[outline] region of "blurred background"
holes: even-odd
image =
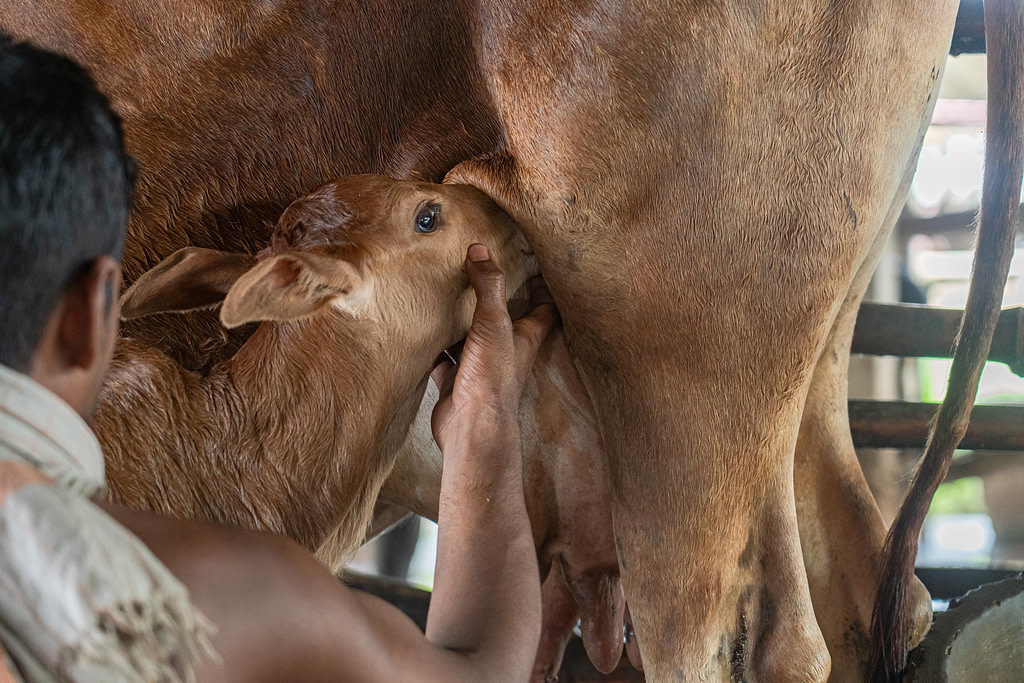
[[[918,303],[961,309],[966,301],[974,241],[974,222],[979,204],[983,166],[986,83],[984,55],[950,56],[931,125],[927,133],[908,201],[872,283],[868,298],[872,301]],[[1024,460],[1019,452],[958,452],[946,482],[938,490],[926,522],[918,556],[919,567],[965,567],[1024,568]],[[950,359],[871,357],[854,357],[851,362],[850,397],[939,403],[944,397]],[[921,450],[863,449],[858,454],[884,516],[891,521],[909,481],[909,474]],[[982,375],[977,404],[1024,404],[1024,380],[1003,363],[989,362]],[[1020,256],[1020,235],[1003,304],[1004,308],[1024,304],[1021,282],[1024,264]]]

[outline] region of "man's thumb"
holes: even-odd
[[[471,244],[467,253],[466,271],[477,297],[477,305],[474,320],[480,320],[494,321],[507,317],[505,282],[502,272],[491,258],[487,247],[481,244]]]

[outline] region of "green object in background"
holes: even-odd
[[[1014,378],[1012,382],[1000,377],[999,366],[1005,373],[1006,369],[1001,363],[991,362],[986,364],[980,383],[977,404],[991,405],[1024,403],[1024,394],[1020,390],[1021,383],[1019,378]],[[921,402],[938,404],[944,399],[953,360],[940,358],[917,358],[917,373]],[[992,365],[995,374],[985,374]],[[1001,387],[1005,390],[996,392]]]
[[[917,371],[921,402],[928,403],[940,403],[945,394],[944,387],[941,392],[937,392],[932,381],[932,377],[931,368],[933,364],[943,362],[950,366],[951,364],[948,360],[931,358],[917,358]]]
[[[932,501],[928,514],[955,514],[978,513],[988,514],[987,507],[985,503],[983,481],[977,477],[968,477],[940,485]]]

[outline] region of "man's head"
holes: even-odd
[[[120,121],[87,73],[70,60],[12,40],[0,33],[0,364],[25,372],[69,402],[80,413],[90,411],[117,336],[119,268],[134,177],[133,163],[124,148]]]

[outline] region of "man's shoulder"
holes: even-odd
[[[100,503],[100,507],[138,537],[189,590],[194,603],[220,630],[213,642],[222,659],[222,665],[201,671],[200,679],[224,681],[368,679],[346,673],[355,666],[370,666],[375,660],[371,653],[382,648],[357,650],[373,641],[371,624],[361,601],[357,601],[312,555],[286,537],[177,519]],[[342,665],[343,653],[351,658]]]
[[[102,501],[96,505],[141,540],[159,557],[181,553],[189,555],[209,553],[220,556],[247,555],[251,553],[269,553],[287,552],[288,547],[299,547],[288,539],[269,533],[213,524],[203,521],[181,519],[148,511],[132,509]]]
[[[169,570],[196,593],[197,584],[214,584],[220,581],[245,582],[246,578],[255,584],[273,581],[284,581],[313,567],[322,572],[322,568],[310,554],[288,538],[270,533],[216,525],[201,521],[183,520],[150,512],[129,509],[100,501],[99,507],[144,543]]]

